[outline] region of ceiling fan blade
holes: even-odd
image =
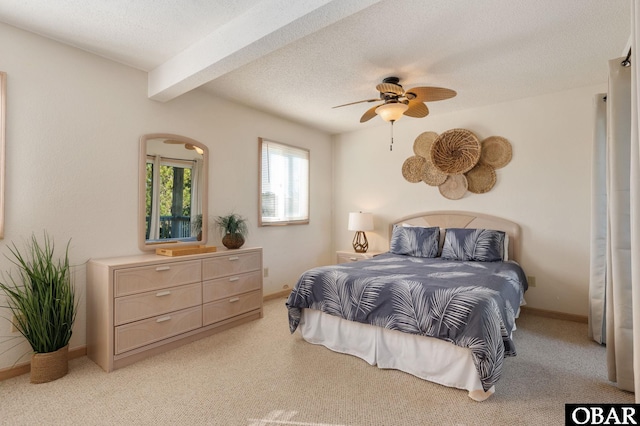
[[[358,101],[345,104],[332,107],[333,108],[337,108],[352,105],[361,103],[370,102],[380,101],[382,99],[378,98],[374,98],[376,99],[371,99]]]
[[[408,103],[409,108],[404,112],[404,115],[417,118],[421,118],[426,116],[429,114],[429,110],[427,106],[422,102],[415,100],[413,100]]]
[[[376,105],[367,110],[362,116],[360,120],[361,123],[363,123],[367,121],[376,116],[376,108],[380,105]]]
[[[454,97],[457,93],[453,90],[445,88],[435,87],[416,87],[410,89],[405,92],[405,95],[408,99],[423,102],[431,102],[443,100],[448,99]],[[412,94],[416,96],[411,97]]]
[[[377,85],[376,84],[376,88],[379,92],[384,93],[392,93],[398,95],[402,95],[404,91],[402,87],[402,86],[396,84],[390,83],[384,83],[384,82]]]

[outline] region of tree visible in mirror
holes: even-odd
[[[248,225],[246,219],[237,214],[233,213],[225,216],[218,216],[215,220],[215,224],[222,237],[222,242],[224,246],[230,249],[236,249],[242,246],[248,233]]]

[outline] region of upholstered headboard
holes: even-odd
[[[509,244],[508,249],[509,255],[509,259],[520,262],[520,246],[521,242],[520,227],[517,223],[498,217],[480,213],[460,211],[433,211],[415,214],[398,219],[391,223],[389,233],[390,239],[392,234],[393,225],[409,224],[410,225],[432,227],[436,226],[440,227],[442,232],[447,228],[457,228],[490,229],[504,231],[509,237]]]

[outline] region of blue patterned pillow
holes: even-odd
[[[505,232],[493,230],[479,229],[450,228],[446,230],[444,243],[441,256],[443,259],[459,260],[482,261],[486,262],[497,261],[502,261],[504,257],[504,250]]]
[[[438,253],[440,229],[439,227],[407,227],[394,225],[390,245],[390,252],[395,254],[429,258],[437,257]]]

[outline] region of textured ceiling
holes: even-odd
[[[630,0],[232,0],[0,0],[0,21],[66,43],[150,73],[150,98],[168,101],[194,87],[334,134],[382,123],[378,117],[362,125],[358,119],[372,104],[361,104],[335,109],[331,106],[378,96],[374,86],[387,76],[399,76],[405,88],[428,85],[451,88],[459,92],[456,98],[428,104],[432,115],[606,82],[607,60],[622,55],[630,35]],[[407,117],[402,120],[428,120]]]

